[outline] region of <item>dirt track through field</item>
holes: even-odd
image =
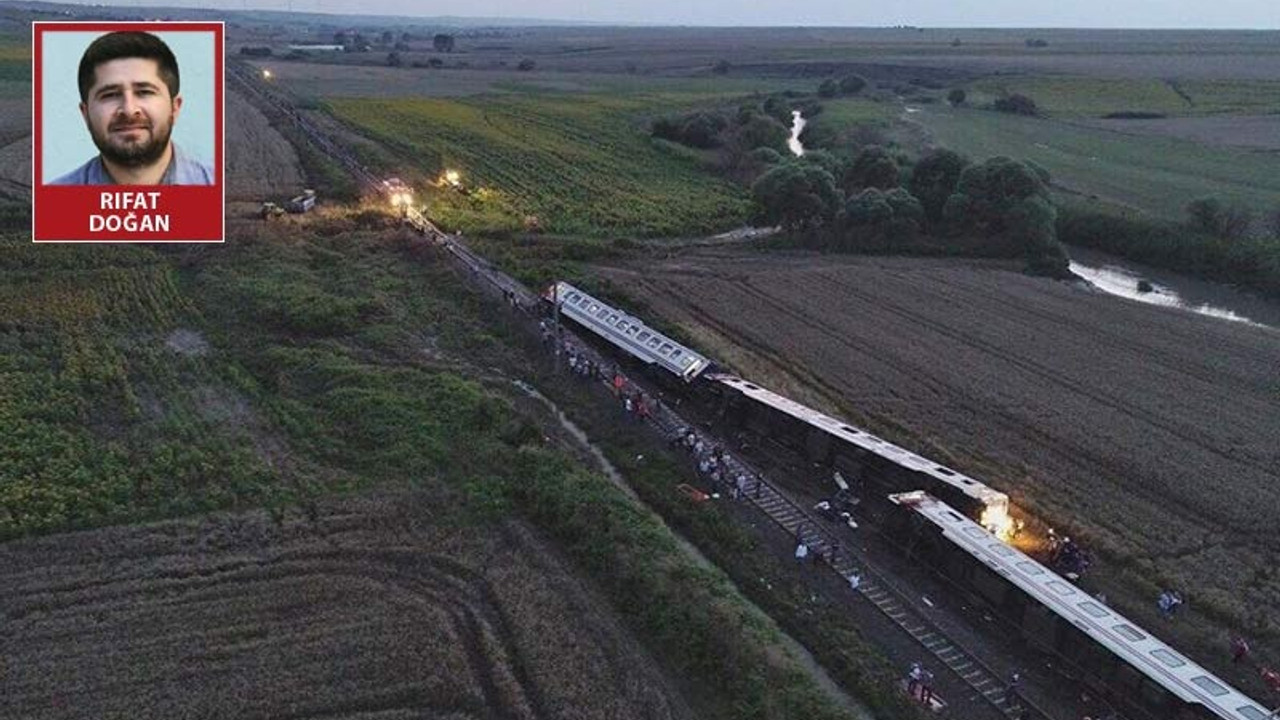
[[[614,281],[754,379],[883,432],[901,444],[979,477],[1123,562],[1197,592],[1197,598],[1242,622],[1253,622],[1260,606],[1280,611],[1280,585],[1268,573],[1280,554],[1267,508],[1280,507],[1280,425],[1275,411],[1280,332],[1106,297],[1068,284],[1030,278],[995,264],[923,260],[773,256],[706,249],[643,270],[604,270]],[[1264,623],[1265,634],[1277,633],[1274,623]]]
[[[0,554],[0,610],[7,624],[0,646],[0,718],[187,717],[292,718],[425,717],[553,718],[574,709],[581,717],[680,718],[689,714],[646,657],[587,588],[583,588],[536,537],[514,524],[489,534],[469,528],[465,534],[426,529],[434,512],[408,493],[332,503],[311,519],[301,515],[276,523],[261,512],[55,536],[6,544]]]

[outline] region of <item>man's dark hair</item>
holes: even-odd
[[[141,58],[155,60],[158,65],[158,74],[167,87],[172,98],[179,94],[179,72],[176,58],[168,46],[156,36],[149,33],[137,31],[121,31],[109,33],[98,38],[89,45],[81,59],[78,71],[79,92],[82,102],[87,101],[87,96],[95,81],[96,68],[101,64],[118,59]]]

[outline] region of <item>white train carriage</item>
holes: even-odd
[[[888,462],[881,464],[903,469],[893,478],[885,470],[869,473],[889,490],[899,492],[924,486],[970,513],[988,527],[997,531],[1006,531],[1009,520],[1009,499],[1007,495],[965,475],[893,444],[870,433],[736,376],[719,373],[708,373],[705,378],[732,390],[759,405],[770,408],[826,436],[821,444],[806,438],[805,444],[811,459],[822,462],[836,455],[841,445],[851,445]]]
[[[687,382],[691,382],[712,364],[709,359],[648,326],[637,318],[611,306],[566,282],[560,281],[553,286],[549,299],[559,305],[560,313],[605,339],[646,364],[659,366]]]
[[[1053,571],[1005,543],[973,521],[922,490],[890,496],[891,501],[925,518],[935,529],[925,537],[932,541],[915,552],[934,554],[931,559],[951,577],[992,603],[1006,619],[1020,626],[1028,641],[1067,658],[1084,670],[1083,680],[1104,690],[1119,702],[1159,720],[1222,718],[1228,720],[1265,720],[1273,716],[1262,706]]]

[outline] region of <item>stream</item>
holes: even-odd
[[[1280,328],[1280,303],[1227,285],[1154,268],[1089,249],[1072,246],[1068,249],[1072,259],[1070,269],[1103,292],[1150,304],[1177,308],[1227,321]],[[1151,284],[1150,291],[1140,292],[1137,285],[1142,279]]]

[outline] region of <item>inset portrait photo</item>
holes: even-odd
[[[223,27],[221,23],[40,23],[33,23],[33,238],[37,241],[106,242],[223,241]]]

